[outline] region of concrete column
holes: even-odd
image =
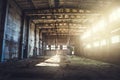
[[[18,59],[23,59],[24,47],[24,24],[25,20],[24,22],[25,18],[24,12],[22,12],[21,21],[21,26],[20,37],[20,41],[19,50]]]
[[[30,26],[30,19],[27,15],[26,20],[26,26],[24,27],[27,27],[26,34],[27,32],[26,37],[28,38],[26,38],[25,51],[23,55],[23,58],[28,58],[29,52],[29,38]]]
[[[34,40],[34,47],[33,56],[37,56],[37,45],[36,47],[37,39],[37,26],[35,24],[34,36],[35,37]]]
[[[8,10],[8,0],[0,0],[0,62],[3,62],[4,60],[4,54],[5,48],[4,50],[5,44],[5,33],[6,23],[7,19],[5,18],[7,18]]]
[[[34,42],[36,48],[37,35],[37,28],[35,24],[35,33],[34,31],[35,35],[35,44]]]
[[[39,29],[39,56],[41,53],[40,47],[41,45],[41,37],[40,39],[41,33],[41,29]]]
[[[42,53],[43,57],[45,54],[44,50],[45,42],[45,37],[43,33],[42,34]]]

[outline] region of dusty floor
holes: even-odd
[[[45,62],[47,65],[47,63],[56,64],[60,64],[60,66],[50,66],[46,65],[42,66],[35,66],[37,63],[44,62],[44,59],[42,58],[32,60],[20,61],[15,63],[11,62],[12,63],[6,63],[2,65],[0,65],[0,80],[120,80],[120,67],[112,64],[102,62],[89,59],[84,58],[76,57],[75,56],[71,58],[69,55],[67,58],[67,60],[64,60],[64,58],[61,58],[62,63],[61,61],[60,63],[58,62]]]

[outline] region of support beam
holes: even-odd
[[[79,19],[77,20],[81,19],[79,20],[83,19],[84,20],[89,19],[89,16],[93,16],[91,15],[88,16],[84,15],[79,16],[75,15],[68,15],[66,16],[68,17],[64,17],[67,15],[62,16],[63,15],[55,15],[53,16],[57,19],[55,20],[72,20],[70,19],[74,20]],[[54,19],[51,14],[49,17],[49,15],[47,16],[43,16],[37,15],[35,16],[30,16],[32,20],[54,20]],[[94,17],[97,17],[100,15],[96,16],[95,15],[94,13]]]
[[[41,55],[41,48],[40,50],[41,46],[41,36],[40,38],[41,34],[41,29],[39,29],[39,55]]]
[[[42,55],[45,56],[45,33],[42,33]]]
[[[54,0],[55,6],[55,7],[59,7],[59,2],[60,4],[59,0]]]
[[[37,46],[36,48],[37,42],[37,26],[35,24],[34,36],[35,37],[34,40],[34,49],[33,56],[37,56]]]
[[[1,11],[0,20],[0,61],[3,62],[4,60],[4,54],[5,48],[4,50],[5,46],[5,33],[6,23],[7,19],[6,18],[8,11],[8,0],[0,0],[0,13]]]
[[[51,13],[54,12],[54,15],[62,15],[60,14],[65,15],[101,15],[102,13],[95,12],[90,10],[84,10],[78,9],[80,10],[76,9],[57,9],[59,10],[54,10],[51,12],[52,11],[46,10],[48,11],[41,11],[31,12],[27,13],[26,11],[26,15],[32,16],[33,15],[41,15],[45,16],[48,15],[49,16],[53,14]]]
[[[37,37],[37,28],[35,24],[35,26],[34,35],[35,33],[34,37],[35,35],[35,40],[34,47],[36,47],[36,43]]]
[[[29,36],[30,28],[30,19],[27,15],[26,20],[27,33],[26,38],[27,36],[26,41],[25,52],[23,58],[28,58],[29,52],[29,38],[30,34]]]
[[[61,21],[57,22],[56,25],[61,27],[66,26],[66,24],[69,24],[71,26],[77,26],[88,27],[90,24],[90,22],[86,21],[86,23],[85,21],[83,25],[83,22],[79,22],[67,21],[59,22]],[[47,27],[51,28],[51,26],[52,28],[54,24],[55,26],[55,23],[53,22],[49,23],[51,22],[40,22],[35,24],[37,25],[37,26],[41,28]],[[89,23],[89,24],[88,25],[88,23]],[[43,27],[43,26],[44,26],[45,27]]]
[[[35,9],[35,7],[32,1],[33,0],[28,0],[26,1],[30,2],[31,6],[32,4],[33,9]]]
[[[69,12],[76,13],[84,13],[82,12],[87,13],[92,13],[90,14],[95,13],[99,13],[101,12],[94,9],[81,8],[77,8],[65,7],[64,8],[59,6],[59,7],[46,8],[38,9],[26,9],[22,10],[26,13],[25,14],[29,15],[34,14],[53,14],[51,12],[51,8],[54,12],[55,13],[71,13]],[[74,11],[75,10],[77,11]]]
[[[22,14],[21,19],[22,17],[21,22],[21,26],[20,37],[20,41],[19,50],[18,59],[23,59],[23,55],[24,51],[23,52],[24,48],[23,50],[24,42],[24,37],[23,39],[24,35],[24,24],[25,16],[23,11]]]
[[[19,9],[22,11],[21,5],[20,7],[17,2],[15,1],[17,0],[13,0]]]

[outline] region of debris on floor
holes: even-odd
[[[0,80],[120,80],[120,66],[119,66],[112,64],[98,61],[85,58],[75,56],[71,58],[71,56],[67,56],[68,60],[68,62],[63,62],[65,61],[58,63],[61,65],[59,66],[34,66],[37,64],[41,62],[42,62],[46,61],[40,58],[40,59],[29,60],[18,62],[15,63],[13,67],[13,64],[4,64],[4,67],[0,66]],[[24,66],[26,63],[26,66],[29,62],[29,67],[25,67],[25,68],[19,66]],[[48,61],[47,63],[49,63]]]

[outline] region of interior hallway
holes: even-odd
[[[0,0],[0,80],[120,80],[120,0]],[[75,56],[69,56],[74,55]]]

